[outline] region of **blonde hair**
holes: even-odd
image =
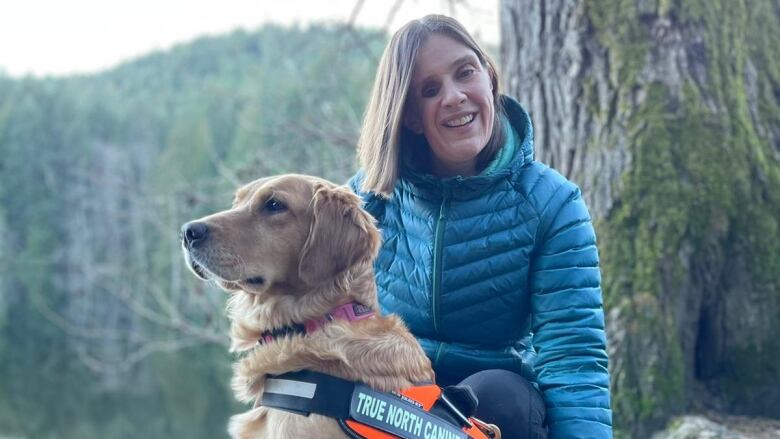
[[[393,35],[380,60],[372,91],[365,113],[357,148],[359,163],[364,173],[361,190],[389,197],[400,175],[401,144],[403,139],[414,134],[403,126],[404,112],[418,52],[431,34],[439,34],[447,36],[463,44],[475,52],[481,64],[488,69],[492,86],[493,101],[495,108],[492,135],[486,146],[477,158],[478,169],[484,168],[503,144],[503,132],[500,128],[499,82],[495,64],[457,20],[443,15],[428,15],[406,24]]]

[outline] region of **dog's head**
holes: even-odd
[[[240,291],[260,296],[289,295],[302,295],[316,287],[335,282],[352,267],[374,260],[381,239],[372,219],[361,207],[361,200],[348,189],[315,177],[296,175],[284,175],[260,179],[246,185],[236,192],[232,208],[185,224],[181,230],[183,251],[189,267],[199,278],[216,280],[220,286],[229,291]]]

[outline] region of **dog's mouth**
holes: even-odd
[[[187,246],[183,242],[183,252],[185,260],[189,268],[196,276],[202,280],[207,281],[211,279],[221,280],[223,278],[207,267],[208,264],[197,261],[202,255]]]
[[[267,279],[263,276],[259,275],[252,276],[241,279],[240,277],[236,278],[227,278],[212,269],[208,268],[208,265],[203,263],[198,260],[198,255],[193,253],[190,249],[185,248],[184,254],[187,263],[190,269],[196,276],[202,280],[207,281],[212,279],[217,281],[227,288],[232,289],[241,289],[240,285],[255,289],[264,287],[267,283]]]
[[[262,276],[255,276],[247,278],[242,281],[234,281],[222,278],[216,275],[200,264],[193,258],[189,257],[190,268],[197,276],[203,280],[208,280],[214,278],[227,282],[235,283],[236,282],[243,283],[249,286],[260,287],[266,283],[266,279]]]
[[[203,280],[208,280],[211,278],[210,273],[207,269],[195,261],[193,257],[187,252],[185,252],[186,258],[189,266],[192,272],[199,278]]]

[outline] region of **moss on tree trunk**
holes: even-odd
[[[780,141],[780,4],[773,0],[548,0],[503,0],[502,5],[503,40],[502,58],[508,89],[530,109],[538,133],[537,156],[582,186],[596,223],[602,259],[603,289],[607,312],[615,421],[619,429],[639,435],[666,422],[670,415],[697,408],[780,417],[780,390],[775,384],[780,378],[780,341],[776,327],[780,312]]]

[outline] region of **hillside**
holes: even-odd
[[[343,182],[354,170],[353,152],[364,104],[385,37],[378,33],[322,27],[292,28],[267,27],[259,30],[203,39],[143,57],[96,75],[41,79],[0,77],[0,256],[0,428],[0,435],[46,438],[224,437],[227,417],[238,410],[228,389],[230,357],[227,352],[223,293],[197,283],[182,265],[177,233],[182,222],[229,205],[235,185],[260,176],[290,171],[312,173]]]

